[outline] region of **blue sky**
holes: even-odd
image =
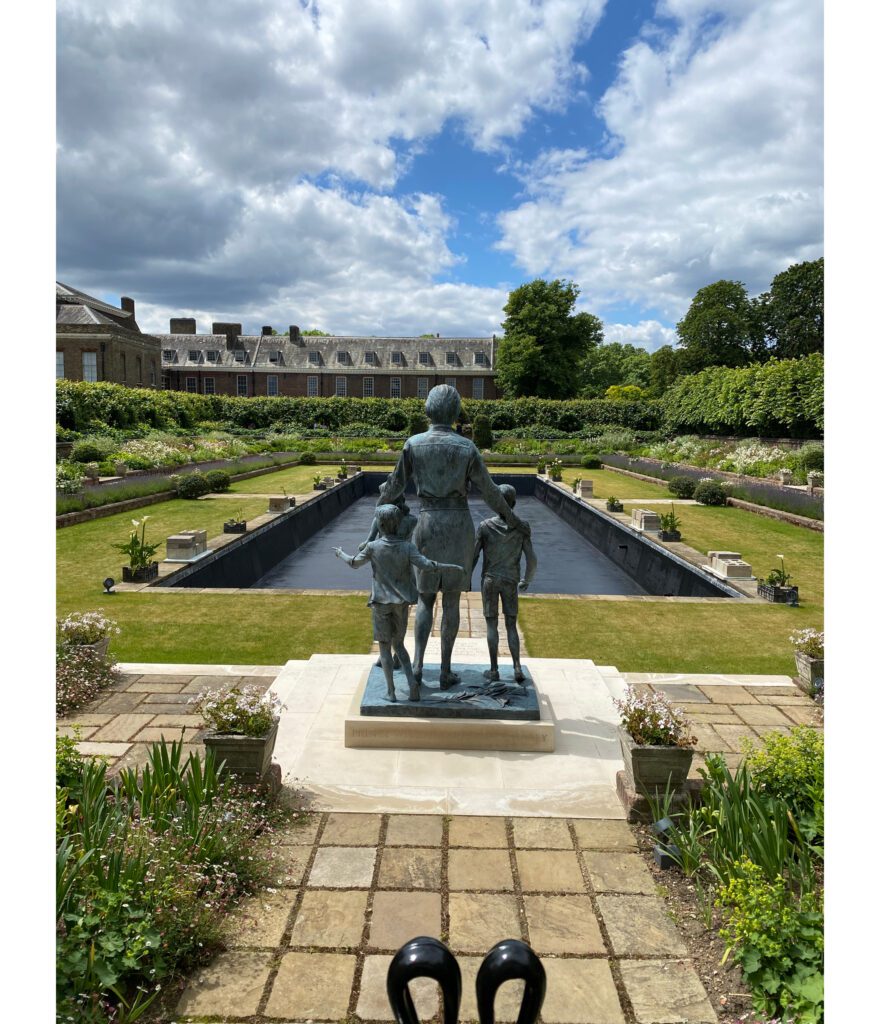
[[[58,0],[58,278],[114,301],[123,293],[136,298],[142,327],[159,331],[173,315],[194,315],[205,330],[212,319],[241,320],[248,329],[295,324],[343,333],[481,335],[499,331],[508,290],[538,276],[570,278],[580,287],[580,306],[603,318],[607,338],[655,347],[674,340],[674,326],[698,288],[722,277],[740,279],[755,293],[792,262],[822,255],[822,8],[818,0],[464,0],[417,4],[383,0],[255,0],[247,5],[219,0],[207,26],[199,0],[132,0],[120,9],[92,0]]]

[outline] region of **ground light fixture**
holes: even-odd
[[[103,580],[103,585],[107,594],[109,594],[113,592],[112,588],[115,586],[115,581],[112,577],[108,577]]]
[[[653,854],[655,862],[663,871],[677,865],[681,852],[677,845],[668,841],[674,830],[674,824],[671,818],[665,817],[651,824],[651,829],[660,841],[654,845]]]

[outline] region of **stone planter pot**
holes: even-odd
[[[606,503],[606,507],[607,511],[612,512],[623,513],[623,504],[619,502],[615,502],[613,503]]]
[[[625,769],[637,792],[654,797],[665,793],[668,786],[671,791],[679,789],[686,781],[693,757],[693,748],[680,747],[643,746],[636,744],[632,737],[623,728],[617,727]]]
[[[809,695],[814,695],[818,683],[824,683],[824,658],[820,659],[812,657],[801,651],[795,651],[795,660],[797,668],[796,684]]]
[[[238,734],[208,732],[204,738],[206,748],[214,751],[217,763],[225,762],[227,770],[250,782],[259,782],[264,778],[270,767],[278,729],[277,721],[266,735],[259,737],[251,737]]]
[[[244,534],[247,530],[247,523],[245,522],[228,521],[223,523],[223,530],[224,534]]]
[[[127,566],[122,566],[122,576],[123,582],[146,582],[158,578],[158,562],[151,562],[147,567],[135,569],[134,570]]]
[[[671,542],[677,542],[681,541],[681,535],[680,531],[667,531],[661,530],[659,533],[659,538],[664,541]]]
[[[322,491],[327,489],[327,485],[322,481],[313,485],[313,489],[317,491]]]
[[[118,462],[114,464],[114,471],[117,476],[123,477],[127,476],[128,472],[128,465],[123,462]]]
[[[551,474],[551,477],[550,477],[553,482],[561,482],[562,478],[561,474]]]
[[[109,636],[90,644],[80,644],[75,646],[77,646],[94,652],[103,658],[107,656],[110,640]]]
[[[269,506],[268,511],[271,513],[281,513],[286,512],[293,506],[293,501],[288,497],[273,497],[275,496],[269,498]]]
[[[763,583],[759,583],[757,590],[759,597],[772,603],[781,603],[793,606],[798,606],[798,586],[786,587],[781,587]]]

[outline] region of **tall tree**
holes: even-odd
[[[498,383],[509,397],[527,396],[561,399],[571,398],[577,394],[584,358],[603,338],[603,328],[600,319],[586,312],[572,313],[580,289],[575,283],[557,279],[551,282],[537,279],[512,291],[505,307],[506,318],[503,323],[504,336],[500,343],[496,360]]]
[[[647,388],[650,383],[651,356],[645,349],[617,342],[605,342],[588,352],[583,363],[581,394],[585,399],[603,396],[609,387],[616,385]]]
[[[770,354],[782,359],[801,357],[824,350],[824,257],[816,260],[794,264],[774,277],[769,292],[759,296],[760,311]]]
[[[685,316],[676,326],[683,351],[681,361],[686,372],[693,373],[712,365],[739,366],[749,364],[756,331],[754,310],[742,281],[720,280],[698,290]]]
[[[651,356],[650,377],[650,389],[652,396],[657,398],[661,397],[683,372],[681,361],[682,350],[676,350],[670,345],[665,345],[656,350]]]

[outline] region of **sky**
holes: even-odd
[[[209,19],[202,0],[59,0],[57,7],[57,279],[116,303],[122,294],[135,297],[141,329],[163,332],[170,316],[195,316],[202,332],[216,319],[242,322],[247,333],[294,324],[341,334],[477,336],[500,333],[508,292],[535,277],[572,279],[580,289],[578,308],[602,317],[606,339],[654,348],[675,341],[675,327],[698,288],[721,278],[740,280],[756,295],[790,264],[823,256],[823,20],[820,0],[369,0],[214,0]]]

